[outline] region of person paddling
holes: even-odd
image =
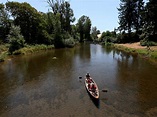
[[[89,73],[87,73],[86,76],[87,80],[86,78],[87,83],[92,83],[92,80]]]

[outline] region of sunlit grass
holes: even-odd
[[[7,56],[8,54],[8,52],[9,44],[4,44],[6,45],[0,45],[0,62],[3,62]]]
[[[41,50],[47,50],[55,48],[54,47],[54,45],[47,45],[41,44],[43,45],[34,45],[32,46],[28,45],[25,47],[20,49],[13,52],[14,55],[23,54],[28,54],[37,52]]]
[[[54,49],[54,45],[47,45],[41,44],[43,45],[27,45],[23,48],[20,49],[13,52],[13,55],[25,54],[23,55],[28,54],[29,54],[41,51],[42,50],[47,50]],[[9,55],[8,48],[9,50],[9,44],[4,44],[6,45],[0,45],[0,62],[6,61],[5,60]]]
[[[149,54],[148,50],[144,49],[136,49],[137,53],[143,55],[148,55]]]
[[[153,58],[157,60],[157,51],[153,51],[151,54],[151,58]]]
[[[0,55],[0,62],[3,62],[8,55],[8,52],[2,52]]]
[[[157,58],[157,50],[153,50],[143,49],[138,49],[130,48],[119,45],[114,45],[114,48],[118,49],[118,50],[133,54],[135,54],[135,53],[141,56],[146,57],[152,59],[154,59],[156,62]]]

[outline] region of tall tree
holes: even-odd
[[[75,21],[73,10],[70,8],[70,3],[64,0],[48,0],[47,2],[51,8],[53,13],[54,13],[55,16],[58,12],[60,15],[60,20],[62,29],[67,32],[71,33],[71,23]]]
[[[90,18],[84,15],[80,17],[77,24],[78,30],[78,31],[80,34],[80,42],[83,42],[83,40],[85,37],[88,41],[90,38],[91,25],[91,21]]]
[[[98,33],[97,27],[92,27],[91,34],[91,35],[94,41],[95,40],[99,37],[97,37]]]
[[[8,13],[5,9],[5,5],[1,4],[0,5],[0,39],[4,39],[2,41],[4,42],[6,37],[7,37],[8,34],[10,29],[11,24],[11,20],[8,18],[10,18]]]
[[[75,20],[74,14],[72,9],[70,8],[70,4],[67,2],[64,3],[65,9],[65,13],[62,15],[64,15],[65,23],[65,28],[64,28],[67,32],[71,33],[71,22],[74,22]]]
[[[135,17],[135,13],[136,3],[134,0],[119,0],[121,1],[120,6],[120,8],[118,8],[119,14],[118,19],[119,17],[119,26],[120,24],[119,29],[121,31],[125,31],[127,30],[130,35],[134,22]]]
[[[91,40],[90,34],[91,28],[91,24],[92,26],[91,21],[88,16],[85,20],[86,21],[84,25],[84,27],[85,39],[90,40]]]
[[[149,0],[149,2],[147,2],[145,9],[145,13],[144,17],[145,23],[145,27],[147,30],[146,29],[147,33],[149,33],[151,35],[156,35],[157,33],[157,0]]]
[[[133,17],[134,21],[133,19],[134,25],[134,27],[133,27],[136,31],[137,33],[142,30],[144,22],[142,15],[143,15],[144,11],[144,4],[143,0],[135,0],[135,5],[134,18]]]
[[[60,15],[58,12],[55,16],[54,30],[54,44],[55,48],[63,48],[64,46],[63,38],[62,37],[62,33],[61,35],[62,31],[61,33],[62,29],[61,28]]]
[[[45,40],[41,37],[43,37],[42,33],[44,29],[44,25],[42,23],[44,22],[42,16],[43,14],[39,12],[29,4],[25,2],[24,3],[12,2],[7,2],[6,5],[7,10],[9,11],[14,19],[14,24],[20,26],[22,35],[24,36],[27,43],[43,43],[43,40]]]
[[[11,52],[12,54],[12,52],[21,48],[24,47],[25,40],[24,39],[22,35],[21,34],[21,30],[19,26],[16,26],[12,25],[9,33],[8,38],[10,43],[9,52]]]

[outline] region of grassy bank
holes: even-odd
[[[45,45],[41,44],[43,45],[34,45],[32,46],[28,45],[23,48],[20,49],[13,52],[13,55],[17,55],[21,54],[26,55],[24,54],[29,54],[38,52],[42,50],[47,50],[54,49],[54,45]]]
[[[116,44],[113,45],[114,48],[119,50],[122,51],[132,54],[136,54],[144,58],[151,59],[149,60],[153,61],[157,63],[157,50],[153,50],[145,48],[138,48],[134,49],[136,48],[131,48]]]
[[[26,45],[25,47],[20,49],[13,52],[13,55],[18,55],[23,54],[23,55],[35,53],[43,50],[47,50],[54,49],[54,45],[47,45],[49,46],[45,45],[41,44],[43,45]],[[6,61],[4,60],[8,58],[7,57],[11,56],[10,55],[8,51],[9,47],[8,43],[7,45],[0,45],[0,62]]]
[[[9,44],[4,44],[6,45],[0,45],[0,62],[3,62],[6,58],[8,54],[8,52]]]

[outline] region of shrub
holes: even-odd
[[[25,43],[24,37],[20,34],[20,30],[21,30],[19,26],[16,26],[12,25],[11,28],[10,32],[8,36],[9,42],[10,42],[9,53],[10,51],[12,55],[12,52],[21,48],[24,47],[24,41]]]
[[[65,39],[65,44],[64,42],[65,46],[66,47],[73,47],[75,44],[75,42],[73,38],[71,36],[69,39]]]
[[[157,43],[152,41],[148,41],[145,39],[144,39],[140,41],[140,45],[143,46],[157,46]]]
[[[137,42],[140,40],[139,36],[135,33],[134,32],[130,34],[126,33],[125,33],[118,35],[117,40],[118,43],[124,43]]]

